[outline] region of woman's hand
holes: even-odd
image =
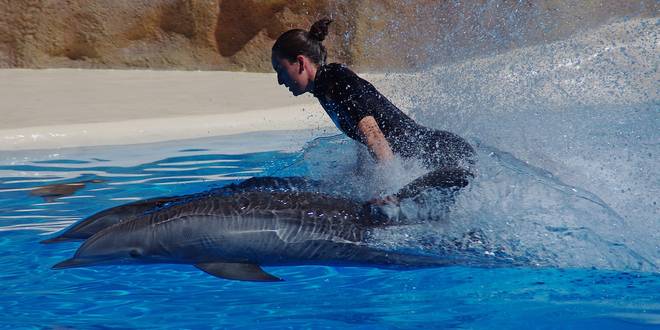
[[[371,199],[367,202],[369,204],[378,206],[391,205],[398,206],[399,204],[399,198],[395,195],[388,195],[384,197],[379,197]]]
[[[358,124],[358,129],[365,144],[378,163],[386,163],[394,159],[394,154],[389,144],[373,116],[366,116]]]

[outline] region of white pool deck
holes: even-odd
[[[40,149],[53,149],[82,146],[121,145],[208,137],[260,131],[307,129],[334,126],[313,96],[293,97],[286,88],[278,85],[274,74],[245,73],[210,71],[89,70],[65,69],[27,70],[21,69],[0,69],[0,151]]]

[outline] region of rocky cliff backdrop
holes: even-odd
[[[275,37],[289,28],[308,28],[315,19],[328,16],[335,20],[328,42],[331,60],[344,62],[363,70],[387,71],[417,69],[430,65],[563,38],[579,30],[586,29],[627,17],[657,15],[658,5],[656,0],[631,1],[525,0],[514,1],[494,0],[451,1],[439,0],[215,0],[0,0],[0,68],[43,68],[62,67],[85,68],[132,68],[270,71],[270,49]]]

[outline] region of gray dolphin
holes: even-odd
[[[318,191],[321,182],[311,180],[301,177],[253,177],[237,184],[231,184],[226,186],[195,194],[169,197],[159,197],[128,203],[97,212],[68,228],[57,236],[42,241],[39,243],[46,244],[72,241],[85,240],[101,230],[121,222],[130,220],[143,215],[146,213],[205,196],[216,195],[226,195],[249,191],[262,191],[266,192],[287,191]]]
[[[72,258],[57,264],[52,268],[57,269],[107,264],[138,263],[176,263],[191,264],[212,275],[227,279],[254,281],[279,281],[280,279],[262,270],[260,266],[297,265],[309,264],[329,265],[368,266],[386,268],[440,267],[449,264],[447,260],[429,256],[409,255],[386,251],[371,247],[365,242],[370,230],[379,220],[370,218],[369,213],[362,205],[346,199],[310,192],[250,192],[226,196],[207,196],[151,213],[130,221],[122,222],[102,230],[84,242]]]
[[[148,212],[168,205],[168,204],[180,201],[182,197],[159,197],[125,204],[101,211],[79,222],[68,228],[62,233],[55,237],[41,241],[40,243],[46,244],[80,240],[84,240],[103,229],[124,221],[136,218]]]

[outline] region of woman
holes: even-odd
[[[341,64],[326,64],[327,51],[322,43],[328,32],[328,26],[332,21],[327,19],[323,19],[313,24],[309,32],[299,29],[288,30],[279,37],[272,48],[272,65],[277,74],[279,84],[284,85],[296,96],[309,92],[316,97],[338,128],[351,138],[366,145],[371,154],[379,164],[384,164],[392,160],[395,154],[405,158],[417,158],[433,171],[407,185],[393,197],[386,198],[387,201],[395,201],[399,198],[412,197],[424,189],[432,187],[441,188],[458,188],[466,186],[471,175],[463,166],[465,162],[472,163],[471,158],[474,152],[471,146],[459,136],[449,132],[430,129],[418,124],[400,110],[376,90],[374,86]]]

